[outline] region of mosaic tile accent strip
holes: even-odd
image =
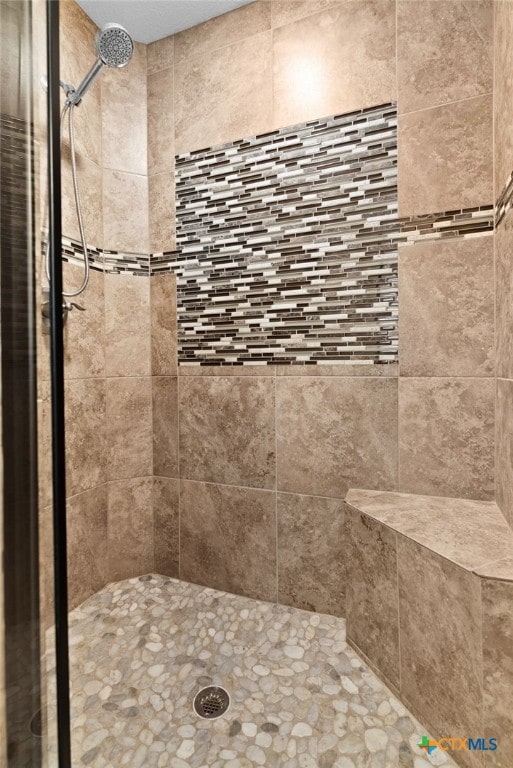
[[[397,361],[397,112],[393,103],[271,132],[217,147],[176,156],[177,254],[167,265],[177,274],[179,329],[179,359],[182,364],[300,363],[388,363]],[[161,264],[159,257],[152,258],[152,270],[158,272]]]
[[[513,206],[513,171],[512,171],[497,202],[495,216],[496,214],[496,219],[495,226],[497,227],[502,220]]]
[[[430,241],[459,237],[468,238],[491,234],[494,228],[494,205],[423,215],[399,219],[397,240],[398,246],[413,245]]]
[[[450,768],[455,765],[448,753],[438,750],[430,755],[418,746],[426,730],[346,643],[344,619],[258,601],[155,575],[148,575],[108,585],[70,613],[70,677],[73,765],[97,768],[259,768],[336,768],[398,768],[429,768],[434,765]],[[231,698],[230,708],[220,719],[202,720],[193,711],[192,702],[197,691],[211,684],[227,688]],[[45,768],[57,768],[53,632],[47,632],[48,736]]]
[[[150,271],[150,255],[146,253],[129,253],[104,249],[88,244],[89,262],[91,269],[108,273],[137,275],[149,277]],[[76,240],[62,236],[62,255],[63,261],[79,265],[83,265],[83,248],[81,243]]]

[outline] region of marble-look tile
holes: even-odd
[[[273,28],[289,24],[305,17],[310,16],[335,6],[339,4],[340,0],[271,0],[271,20]]]
[[[221,376],[240,377],[248,376],[252,377],[257,376],[270,377],[274,377],[277,371],[276,366],[270,365],[240,365],[236,366],[228,365],[192,365],[192,366],[180,364],[178,367],[180,376],[213,376],[217,377]]]
[[[495,502],[477,501],[464,499],[385,492],[351,488],[346,497],[347,504],[384,524],[460,566],[469,570],[484,572],[486,564],[493,560],[513,556],[513,535]]]
[[[87,244],[97,247],[102,247],[104,243],[103,234],[102,181],[102,170],[97,164],[81,155],[77,154],[76,158],[82,211],[85,235]],[[80,234],[76,211],[73,188],[69,150],[65,144],[63,148],[61,177],[62,187],[62,195],[61,199],[62,211],[62,231],[64,235],[80,242]]]
[[[188,61],[207,52],[226,46],[269,29],[271,25],[271,3],[267,0],[257,0],[246,5],[179,32],[175,36],[175,60],[176,64]]]
[[[345,564],[347,550],[344,533],[344,502],[340,500],[280,493],[277,498],[278,551],[278,602],[307,610],[345,616]]]
[[[103,483],[106,477],[106,432],[105,428],[106,412],[106,385],[104,379],[79,379],[67,381],[65,385],[66,452],[66,472],[67,494],[74,495]]]
[[[105,361],[104,328],[105,321],[104,298],[104,273],[90,269],[88,286],[83,294],[71,300],[85,308],[84,313],[75,309],[68,313],[64,330],[64,345],[65,379],[78,378],[100,377],[105,375]],[[65,291],[73,291],[78,289],[83,282],[84,272],[83,266],[63,262],[63,282]]]
[[[102,151],[104,167],[136,174],[147,174],[147,94],[146,71],[146,46],[135,42],[134,53],[130,62],[123,68],[105,68],[101,80],[102,116]]]
[[[494,737],[498,739],[499,749],[495,752],[487,752],[485,765],[497,768],[508,768],[513,750],[513,583],[482,580],[483,672],[484,734],[486,738]]]
[[[271,31],[260,33],[244,40],[214,51],[210,51],[177,65],[175,69],[175,147],[178,154],[223,143],[247,136],[264,133],[272,128],[272,48]]]
[[[493,235],[474,239],[454,239],[403,247],[399,248],[399,303],[400,372],[402,376],[491,376],[494,372],[494,294]]]
[[[465,378],[461,379],[439,379],[401,378],[399,389],[400,490],[404,492],[489,500],[494,499],[494,379]]]
[[[342,113],[396,100],[395,55],[395,2],[386,0],[359,0],[359,2],[342,2],[320,13],[273,30],[274,86],[274,129],[325,116]]]
[[[160,377],[152,376],[152,383],[153,442],[153,471],[155,475],[167,477],[176,477],[178,473],[178,390],[177,377]]]
[[[397,381],[393,379],[351,378],[295,378],[283,377],[277,379],[276,412],[278,490],[296,493],[343,498],[350,486],[386,489],[394,490],[397,480]]]
[[[496,494],[497,502],[508,522],[513,528],[513,380],[497,379],[496,415]]]
[[[513,582],[513,554],[499,559],[488,562],[474,570],[476,574],[487,579],[503,581]]]
[[[188,481],[182,481],[180,495],[180,576],[185,580],[238,594],[265,600],[276,600],[276,537],[275,496],[273,492],[244,488],[240,488]]]
[[[496,375],[504,378],[513,379],[513,256],[513,208],[498,225],[495,236],[496,302]]]
[[[71,31],[81,34],[85,39],[89,38],[93,39],[96,34],[98,27],[79,5],[75,0],[60,0],[59,7],[59,12],[60,31],[61,37]]]
[[[148,98],[147,104],[148,162],[148,174],[162,173],[166,171],[174,171],[174,71],[171,67],[148,76],[147,84]]]
[[[148,476],[152,474],[152,422],[151,377],[144,378],[111,378],[106,380],[106,395],[108,479],[114,480]]]
[[[177,375],[177,326],[176,303],[176,277],[172,274],[151,276],[150,283],[151,315],[151,370],[153,376],[162,376]]]
[[[399,112],[410,112],[492,92],[493,84],[493,0],[452,0],[441,3],[437,0],[397,0],[398,90]]]
[[[102,161],[102,109],[100,81],[96,80],[88,91],[86,96],[78,107],[73,110],[72,116],[74,125],[75,145],[77,153],[101,166]],[[60,52],[60,67],[61,79],[76,88],[80,83],[94,61],[94,45],[95,33],[86,32],[83,27],[64,28],[61,23]],[[64,136],[63,145],[67,155],[69,152],[70,140],[68,118],[64,126]],[[60,106],[64,106],[65,96],[62,91]]]
[[[175,36],[171,35],[151,43],[147,47],[147,71],[148,75],[152,74],[156,72],[173,66],[174,60],[174,50]]]
[[[175,201],[175,182],[173,171],[150,176],[148,180],[149,191],[149,249],[152,253],[173,250],[176,246]]]
[[[153,520],[154,542],[154,569],[157,573],[173,577],[178,577],[179,569],[179,480],[171,478],[154,476],[153,481]]]
[[[345,511],[346,571],[346,600],[347,636],[397,689],[399,685],[399,623],[397,589],[397,551],[396,534],[381,524],[347,506]]]
[[[274,384],[272,379],[263,377],[180,377],[180,471],[183,478],[236,485],[264,488],[275,488]]]
[[[40,620],[43,630],[47,629],[55,624],[54,577],[53,525],[53,506],[44,507],[40,506],[38,517],[39,528],[38,532],[39,572],[39,600]],[[6,764],[0,762],[2,766]]]
[[[107,543],[107,486],[104,484],[67,499],[68,568],[69,607],[72,609],[103,587],[108,581],[108,563],[109,553]]]
[[[401,666],[401,692],[404,698],[423,719],[424,724],[439,737],[449,734],[471,735],[481,733],[482,688],[481,625],[480,584],[477,577],[432,553],[405,537],[398,537],[398,566]],[[462,752],[456,754],[463,766],[481,767],[481,753]]]
[[[143,176],[104,168],[103,175],[103,190],[104,244],[107,249],[132,252],[147,253],[149,244],[148,207],[148,180],[146,175]]]
[[[494,104],[495,120],[494,124],[495,136],[494,146],[495,154],[495,197],[498,198],[513,169],[513,138],[511,127],[513,116],[513,90],[511,86],[510,74],[513,70],[513,50],[511,43],[513,36],[513,4],[508,0],[496,0],[495,5],[495,31],[494,44],[495,58],[494,81]]]
[[[128,578],[153,571],[153,506],[152,502],[153,478],[148,477],[121,480],[108,483],[108,532],[107,536],[109,561],[108,569],[109,581],[115,581],[121,578]]]
[[[151,372],[151,328],[150,305],[150,280],[146,277],[123,274],[105,274],[105,349],[106,371],[108,376],[148,376]]]
[[[492,169],[492,95],[486,95],[434,108],[400,116],[398,130],[398,175],[399,215],[404,216],[446,211],[491,204],[493,200]]]
[[[398,363],[380,364],[381,365],[350,363],[352,364],[303,365],[299,364],[289,365],[280,365],[276,366],[276,375],[279,376],[308,377],[338,376],[347,377],[398,377]]]

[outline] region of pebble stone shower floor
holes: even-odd
[[[255,766],[294,768],[423,768],[434,765],[454,766],[448,755],[437,749],[429,756],[416,745],[426,732],[345,641],[345,620],[237,596],[159,576],[151,575],[111,584],[88,600],[70,614],[70,642],[73,766],[99,768],[204,768],[248,768]],[[231,696],[230,709],[219,719],[203,720],[192,710],[195,692],[210,684],[223,686]],[[54,750],[50,750],[49,768],[56,766]],[[53,716],[50,711],[49,733],[54,731]],[[49,701],[53,676],[49,670]]]

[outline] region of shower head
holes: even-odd
[[[134,47],[132,39],[126,29],[118,24],[109,23],[105,25],[103,29],[98,32],[96,38],[96,46],[99,57],[104,65],[111,67],[118,68],[126,66],[132,57]]]
[[[127,65],[133,55],[134,45],[131,37],[125,28],[118,24],[108,23],[97,34],[95,43],[98,55],[98,59],[87,74],[76,90],[67,93],[67,102],[71,105],[77,106],[93,83],[104,66],[115,68],[121,68]]]

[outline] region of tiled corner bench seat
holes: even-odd
[[[462,766],[513,766],[513,533],[495,503],[366,490],[351,489],[346,496],[346,531],[348,539],[347,578],[347,639],[366,659],[435,737],[497,737],[500,747],[494,752],[453,752],[452,757]]]

